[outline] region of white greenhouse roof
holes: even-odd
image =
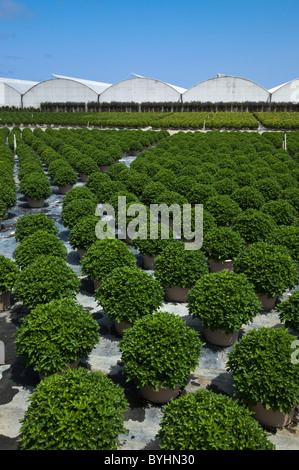
[[[88,80],[65,76],[54,74],[52,73],[53,76],[58,79],[66,79],[76,81],[87,86],[97,93],[99,94],[101,93],[112,85],[112,84]]]
[[[22,80],[18,79],[15,79],[0,77],[0,81],[10,86],[22,94],[26,93],[30,88],[39,83],[40,82]]]
[[[295,79],[293,80],[292,80],[283,84],[277,86],[268,90],[271,93],[273,93],[279,89],[299,79]]]
[[[159,80],[160,81],[163,83],[167,84],[166,85],[170,86],[174,89],[180,93],[184,93],[186,90],[185,88],[179,87],[172,84],[167,83],[163,81]],[[138,78],[148,78],[150,77],[145,77],[131,72],[131,74]],[[156,80],[155,78],[154,80]]]

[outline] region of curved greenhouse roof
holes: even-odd
[[[183,102],[190,102],[194,101],[203,102],[268,102],[270,99],[270,95],[269,91],[252,81],[244,78],[224,75],[219,73],[218,76],[198,83],[185,92],[182,96]]]
[[[112,84],[88,80],[70,77],[54,74],[52,74],[52,76],[58,79],[63,79],[75,81],[84,85],[85,85],[90,88],[94,91],[99,94],[112,85]]]
[[[295,79],[288,82],[273,88],[268,91],[271,93],[271,101],[274,102],[287,102],[298,103],[299,101],[299,79]]]

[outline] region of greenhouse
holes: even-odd
[[[24,93],[39,82],[21,80],[15,79],[4,78],[0,77],[0,106],[13,106],[21,108],[22,106],[22,97]]]
[[[295,79],[286,83],[273,88],[268,91],[271,93],[271,101],[274,102],[289,102],[298,103],[299,101],[299,79]]]

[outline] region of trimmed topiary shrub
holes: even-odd
[[[68,370],[62,375],[54,374],[38,384],[30,398],[30,403],[21,422],[19,442],[21,450],[117,450],[119,443],[119,434],[128,432],[124,427],[124,413],[129,408],[123,389],[100,371],[90,371],[81,367],[76,370]]]
[[[29,214],[22,216],[17,219],[16,226],[15,237],[16,241],[21,242],[28,236],[40,230],[45,231],[48,233],[56,235],[58,234],[58,229],[55,225],[54,220],[50,218],[50,217],[43,213],[36,214]]]
[[[291,188],[288,188],[283,191],[282,198],[283,199],[289,203],[298,211],[299,211],[299,188],[289,187]]]
[[[62,207],[65,208],[68,204],[74,200],[79,199],[86,199],[91,200],[96,206],[98,202],[97,198],[89,188],[85,185],[83,186],[77,186],[71,189],[63,198],[62,203]]]
[[[187,326],[184,320],[173,313],[160,311],[144,317],[136,321],[132,328],[128,329],[119,344],[119,348],[122,353],[122,360],[124,363],[124,370],[128,381],[133,380],[136,384],[138,388],[148,385],[157,391],[160,385],[164,388],[174,388],[177,386],[184,386],[189,375],[197,367],[202,351],[203,344],[200,340],[196,331]]]
[[[89,199],[75,199],[67,204],[67,205],[62,207],[61,215],[61,219],[64,226],[71,229],[75,226],[82,217],[89,215],[95,215],[97,204],[95,204],[93,200]]]
[[[99,171],[98,165],[93,158],[86,156],[86,155],[76,161],[75,169],[81,174],[87,175],[91,175],[91,174]]]
[[[160,427],[156,437],[160,439],[159,448],[165,450],[275,450],[275,445],[268,440],[268,435],[253,417],[251,412],[230,397],[207,390],[198,390],[179,398],[164,406]]]
[[[265,242],[258,242],[249,246],[242,251],[236,259],[234,265],[234,271],[237,273],[244,273],[253,285],[257,294],[262,295],[267,293],[269,297],[273,297],[277,295],[282,295],[287,288],[293,288],[298,280],[297,264],[292,259],[288,252],[284,247],[272,245]]]
[[[230,228],[226,227],[218,227],[211,230],[206,233],[203,239],[202,251],[205,253],[208,259],[216,261],[224,261],[230,259],[234,260],[242,250],[244,246],[244,240],[238,232],[233,232]]]
[[[259,313],[261,305],[257,298],[253,288],[244,274],[237,274],[233,272],[222,271],[220,272],[207,274],[197,281],[194,287],[189,291],[188,302],[189,313],[195,318],[199,319],[204,328],[209,328],[213,331],[219,329],[228,334],[239,330],[243,324],[249,324]]]
[[[205,204],[208,199],[212,197],[216,197],[217,196],[217,192],[214,186],[213,185],[205,184],[196,184],[189,188],[189,189],[187,197],[189,203],[193,205],[196,204]]]
[[[97,241],[96,230],[96,226],[100,219],[100,218],[94,215],[88,215],[83,217],[74,225],[70,231],[69,238],[69,243],[73,249],[88,249],[93,243]]]
[[[266,409],[270,408],[274,411],[278,410],[284,413],[290,413],[294,405],[298,403],[299,379],[299,364],[292,363],[291,357],[294,350],[291,346],[294,340],[294,336],[289,333],[285,328],[277,328],[261,327],[261,328],[250,330],[239,342],[234,345],[232,352],[228,354],[227,370],[233,373],[233,378],[236,396],[242,404],[249,406],[253,406],[260,402]]]
[[[95,292],[95,297],[99,302],[102,307],[110,317],[120,323],[125,323],[133,325],[138,319],[152,313],[163,305],[164,293],[163,289],[158,281],[154,277],[136,267],[125,266],[121,267],[116,267],[103,281],[101,285]]]
[[[279,199],[282,195],[282,189],[278,182],[277,182],[275,178],[267,177],[269,178],[263,178],[258,180],[255,184],[255,188],[260,191],[266,202],[273,200]]]
[[[244,240],[248,243],[255,243],[261,241],[266,241],[273,232],[277,227],[275,222],[273,218],[269,215],[263,213],[255,209],[248,209],[237,215],[233,220],[231,227],[233,231],[238,232]]]
[[[48,303],[39,305],[26,316],[21,325],[17,330],[16,337],[16,350],[18,355],[26,358],[26,365],[31,366],[43,376],[48,376],[60,371],[81,359],[89,355],[99,340],[99,326],[90,313],[86,311],[72,298],[62,298],[64,299],[54,300]]]
[[[270,235],[266,241],[271,244],[283,246],[287,248],[292,258],[299,264],[299,225],[293,225],[289,226],[285,225],[280,225],[272,231]]]
[[[218,195],[208,199],[205,204],[205,209],[213,215],[218,226],[226,226],[230,225],[235,217],[240,213],[241,213],[241,209],[236,201],[233,200],[230,196],[226,195]]]
[[[41,256],[35,261],[23,269],[19,274],[16,280],[14,288],[15,298],[23,302],[24,306],[30,310],[34,309],[37,305],[49,302],[54,299],[58,299],[72,296],[79,292],[80,284],[80,280],[73,270],[69,267],[63,259],[48,255],[50,256]]]
[[[0,293],[11,291],[13,288],[16,280],[19,273],[19,269],[17,265],[14,261],[9,258],[5,256],[0,254]]]
[[[265,203],[260,209],[261,212],[270,215],[274,220],[277,225],[292,225],[294,222],[298,214],[294,207],[286,201],[282,199],[278,199],[276,200],[272,200]]]
[[[16,193],[15,186],[5,183],[1,183],[0,181],[0,199],[5,205],[7,210],[8,209],[9,209],[16,205],[17,201],[17,197]]]
[[[3,199],[0,199],[0,231],[1,229],[1,221],[3,217],[4,217],[7,212],[7,208],[6,204],[1,200]]]
[[[159,182],[154,182],[154,181],[149,183],[145,186],[143,191],[140,197],[141,202],[149,206],[151,204],[155,204],[161,194],[162,193],[167,190],[165,185],[163,183]]]
[[[53,178],[53,181],[55,185],[64,187],[65,186],[72,185],[76,183],[78,179],[77,173],[70,167],[64,167],[62,166],[55,171],[55,174]]]
[[[283,321],[286,327],[291,329],[298,333],[299,333],[299,290],[294,291],[287,299],[282,302],[278,304],[279,317],[282,323]]]
[[[136,259],[132,251],[131,251],[122,240],[105,238],[106,239],[98,240],[91,245],[81,261],[82,273],[91,279],[100,281],[106,277],[117,267],[125,266],[136,267]]]
[[[35,199],[37,200],[49,198],[51,194],[51,186],[49,181],[46,176],[39,172],[33,172],[23,177],[20,183],[19,191],[29,199]]]
[[[163,284],[168,287],[178,286],[181,287],[192,287],[198,279],[200,279],[204,274],[208,273],[208,267],[205,254],[200,250],[185,250],[184,243],[180,241],[173,242],[175,243],[170,243],[164,248],[155,261],[156,270],[155,271],[155,277]]]
[[[261,193],[255,188],[251,186],[244,186],[232,192],[231,198],[237,202],[243,211],[250,208],[255,209],[259,209],[265,202],[265,200]]]

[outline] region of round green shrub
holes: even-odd
[[[21,193],[25,195],[27,198],[34,199],[45,199],[51,196],[51,186],[49,181],[46,176],[40,173],[35,172],[27,175],[23,177],[20,183],[20,187],[19,188]]]
[[[1,183],[0,181],[0,199],[5,205],[7,209],[9,209],[16,205],[17,201],[17,197],[16,192],[15,185],[11,185],[6,183]]]
[[[157,222],[158,236],[157,238],[151,238],[150,223],[147,223],[147,229],[146,238],[142,238],[145,227],[140,227],[140,238],[133,238],[131,243],[134,248],[138,249],[141,254],[146,255],[151,257],[156,256],[161,253],[161,252],[170,242],[174,240],[174,235],[172,230],[170,227],[164,226],[161,222]],[[166,231],[166,235],[169,234],[169,238],[164,238],[164,230]]]
[[[26,316],[21,325],[17,330],[16,337],[16,349],[18,356],[22,356],[26,358],[26,365],[31,366],[43,376],[48,376],[54,374],[80,359],[88,356],[100,339],[99,334],[99,326],[90,313],[84,310],[82,305],[77,304],[76,300],[72,298],[62,298],[64,299],[54,300],[48,303],[39,305]]]
[[[269,215],[255,209],[247,209],[239,214],[233,219],[231,227],[233,231],[238,232],[244,240],[248,243],[253,243],[261,241],[266,241],[273,232],[277,227],[275,222],[273,218]]]
[[[289,203],[299,212],[299,188],[290,187],[285,189],[282,194],[282,199],[283,199]]]
[[[20,435],[19,439],[21,450],[117,450],[119,443],[119,434],[128,432],[124,427],[124,413],[129,408],[123,389],[100,371],[90,371],[81,367],[76,370],[69,369],[62,375],[55,374],[40,382],[30,397],[30,404],[21,421]]]
[[[241,213],[241,209],[236,201],[235,201],[228,195],[218,195],[208,199],[205,204],[205,209],[213,215],[218,226],[226,226],[230,225],[233,219],[240,213]]]
[[[282,323],[283,321],[286,327],[291,329],[298,333],[299,333],[299,290],[294,291],[287,299],[282,302],[278,304],[279,317]]]
[[[0,231],[1,229],[1,222],[2,218],[6,215],[7,211],[7,207],[3,200],[1,198],[0,200]]]
[[[277,182],[275,178],[267,177],[269,178],[263,178],[258,180],[255,184],[255,188],[260,191],[266,202],[273,200],[279,199],[282,195],[282,189],[278,182]]]
[[[239,187],[237,182],[228,177],[215,181],[214,186],[218,194],[223,195],[227,195],[231,196],[233,192],[235,192]]]
[[[77,186],[73,188],[69,191],[67,193],[63,198],[62,203],[62,207],[65,208],[68,204],[74,200],[79,199],[86,199],[90,200],[96,205],[98,202],[97,198],[89,188],[86,185],[82,186]]]
[[[68,169],[72,169],[71,165],[70,164],[66,158],[62,157],[52,160],[48,167],[48,173],[51,178],[54,178],[56,174],[57,171],[63,168],[63,169],[67,168]]]
[[[187,197],[189,203],[193,205],[196,204],[202,204],[204,205],[209,198],[217,196],[217,192],[214,186],[213,185],[197,183],[190,188],[189,189]]]
[[[160,205],[161,204],[165,204],[169,206],[170,206],[174,204],[178,205],[182,207],[184,204],[188,204],[188,201],[186,197],[181,194],[174,191],[166,190],[157,196],[156,203]]]
[[[163,289],[159,282],[151,275],[136,267],[122,266],[124,267],[116,267],[103,281],[101,285],[95,292],[95,297],[101,306],[111,318],[121,323],[128,323],[132,325],[140,318],[146,315],[151,314],[156,310],[163,305],[164,293]]]
[[[62,166],[56,170],[55,174],[53,178],[53,181],[55,185],[65,187],[63,186],[72,185],[76,183],[78,179],[77,173],[70,167],[66,166]]]
[[[40,255],[49,255],[61,258],[65,260],[67,259],[67,250],[65,246],[62,241],[58,239],[56,235],[43,230],[39,230],[34,233],[26,237],[16,248],[14,255],[15,260],[17,264],[20,268],[24,268],[37,259]]]
[[[277,295],[282,295],[287,288],[293,288],[298,280],[297,264],[292,259],[288,252],[284,247],[272,245],[265,242],[258,242],[249,246],[241,252],[234,262],[234,271],[237,273],[244,273],[253,285],[257,294],[262,295],[267,293],[269,297],[273,297]]]
[[[58,229],[55,225],[54,220],[50,218],[50,217],[43,213],[39,213],[35,214],[29,214],[22,216],[17,219],[16,226],[15,237],[16,241],[21,242],[28,236],[40,230],[45,231],[48,233],[56,235],[58,234]]]
[[[19,273],[19,269],[17,265],[14,261],[9,258],[5,256],[0,254],[0,293],[11,291],[13,288],[16,280]]]
[[[140,197],[141,202],[147,205],[159,203],[157,201],[161,193],[165,192],[166,190],[166,186],[161,182],[156,182],[152,181],[145,186],[142,193]]]
[[[206,233],[203,239],[202,251],[205,253],[208,259],[216,261],[224,261],[228,259],[235,259],[243,248],[244,246],[244,240],[238,232],[233,232],[230,228],[226,227],[217,227],[211,230]]]
[[[94,215],[88,215],[83,217],[74,225],[70,231],[69,238],[69,243],[73,249],[87,249],[97,240],[96,231],[96,226],[100,219]]]
[[[101,281],[117,267],[125,266],[136,267],[136,259],[132,251],[128,248],[126,244],[120,240],[116,239],[104,238],[106,239],[98,240],[91,245],[82,259],[81,262],[82,273],[91,279]]]
[[[22,270],[19,274],[15,282],[14,290],[15,298],[23,302],[24,306],[30,310],[34,309],[37,305],[49,302],[54,299],[58,299],[75,295],[80,290],[80,280],[73,270],[66,263],[63,259],[51,255],[47,256],[43,255]]]
[[[75,167],[78,172],[82,174],[91,175],[91,174],[99,171],[98,165],[97,164],[93,158],[86,156],[81,157],[83,158],[78,159],[78,160]]]
[[[160,428],[156,437],[160,440],[159,448],[163,450],[275,450],[275,445],[268,440],[268,435],[254,418],[252,413],[230,397],[207,390],[197,390],[172,401],[163,407],[163,416],[160,422]]]
[[[137,320],[133,326],[127,330],[119,344],[119,348],[122,353],[122,360],[124,363],[124,371],[128,380],[133,380],[136,384],[138,388],[148,385],[157,391],[160,383],[163,388],[174,388],[177,386],[184,386],[190,372],[194,371],[202,354],[202,350],[203,344],[200,340],[196,331],[187,326],[184,320],[175,314],[162,311],[158,311]]]
[[[228,354],[227,370],[233,373],[233,379],[236,396],[242,404],[249,406],[254,406],[259,402],[266,408],[270,408],[274,411],[278,410],[284,413],[290,413],[294,405],[298,403],[299,379],[299,364],[293,364],[291,360],[291,356],[294,350],[291,346],[294,340],[294,336],[289,333],[285,328],[281,328],[259,327],[261,328],[251,330],[237,343],[233,346],[232,352]]]
[[[298,213],[291,204],[286,201],[282,199],[278,199],[276,200],[272,200],[265,203],[260,209],[261,212],[270,215],[274,220],[277,225],[292,225],[294,222]]]
[[[64,226],[71,229],[76,225],[81,218],[87,215],[95,215],[97,204],[93,200],[89,199],[75,199],[70,202],[65,206],[62,207],[61,215],[61,219]]]
[[[208,272],[208,265],[204,253],[199,250],[185,250],[184,242],[177,241],[176,242],[168,244],[162,251],[155,260],[155,277],[163,284],[167,287],[172,287],[176,286],[183,287],[192,287],[198,279]]]
[[[259,313],[261,305],[257,298],[253,288],[244,274],[237,274],[234,272],[221,271],[221,272],[207,274],[197,281],[194,287],[189,291],[188,304],[189,313],[200,320],[204,328],[209,328],[213,331],[219,329],[228,334],[239,330],[243,324],[249,324]]]
[[[271,244],[284,246],[288,249],[291,256],[299,265],[299,225],[293,225],[289,226],[285,225],[281,225],[276,228],[272,232],[266,241]]]
[[[250,208],[254,209],[258,209],[264,204],[265,200],[260,191],[255,188],[251,186],[244,186],[239,188],[233,192],[231,196],[233,200],[237,202],[243,211]]]

